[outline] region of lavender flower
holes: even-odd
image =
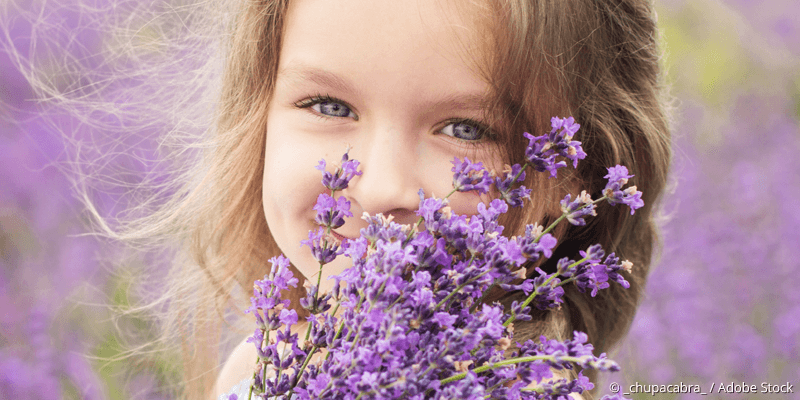
[[[548,274],[536,267],[536,271],[539,275],[534,280],[534,285],[535,289],[533,298],[531,302],[540,310],[545,310],[551,308],[557,308],[563,301],[563,296],[565,292],[562,286],[561,278],[556,278],[557,274]],[[517,311],[513,311],[517,316],[522,314]]]
[[[512,166],[507,166],[503,171],[503,177],[495,177],[495,186],[500,194],[500,198],[504,200],[513,207],[522,207],[522,199],[530,198],[531,189],[528,189],[522,185],[517,188],[512,188],[512,185],[518,182],[523,182],[526,176],[525,172],[520,164],[516,164]]]
[[[580,125],[574,122],[572,117],[561,119],[554,116],[551,120],[552,131],[547,135],[535,137],[525,131],[524,136],[529,139],[529,144],[526,149],[525,156],[527,162],[537,171],[542,172],[549,171],[552,177],[556,176],[558,168],[566,167],[566,161],[556,161],[557,156],[563,157],[572,161],[575,168],[579,159],[585,159],[586,155],[581,146],[581,142],[572,140],[573,136],[578,130]]]
[[[588,216],[596,216],[595,205],[590,195],[588,195],[586,191],[582,191],[580,195],[573,201],[571,201],[571,195],[567,194],[565,198],[560,202],[562,211],[566,216],[567,220],[573,225],[582,226],[586,224],[586,223],[583,217]]]
[[[487,193],[492,182],[489,172],[485,170],[481,162],[476,163],[472,163],[469,159],[465,157],[463,163],[456,158],[452,161],[453,165],[452,172],[454,172],[453,179],[453,186],[454,190],[462,192],[470,191],[474,190],[482,194]]]
[[[543,397],[570,400],[569,393],[582,393],[593,389],[594,385],[589,381],[588,377],[583,376],[582,372],[579,372],[578,378],[574,380],[570,380],[562,378],[551,383],[547,382],[541,385]]]
[[[275,258],[270,276],[256,283],[251,309],[260,325],[250,340],[258,347],[259,362],[253,387],[258,396],[298,396],[302,399],[375,398],[554,398],[591,389],[592,385],[582,374],[575,380],[544,381],[552,377],[551,369],[571,369],[575,365],[589,369],[614,370],[618,367],[603,355],[595,357],[585,334],[576,331],[572,340],[562,342],[541,338],[540,342],[527,341],[511,359],[505,356],[513,340],[512,322],[529,320],[531,305],[541,309],[557,308],[563,301],[564,285],[574,282],[580,290],[591,290],[593,296],[612,281],[628,287],[619,270],[631,268],[612,254],[603,260],[604,250],[598,245],[589,247],[578,262],[563,258],[553,274],[536,269],[537,277],[528,278],[525,265],[552,256],[557,241],[549,232],[558,221],[546,228],[528,224],[524,236],[505,237],[498,219],[528,193],[511,186],[525,179],[523,166],[510,167],[503,179],[492,179],[479,162],[454,160],[454,191],[488,192],[492,183],[498,185],[501,199],[479,204],[475,216],[456,215],[448,206],[447,199],[426,198],[421,190],[417,226],[400,225],[380,214],[363,216],[369,225],[361,230],[361,237],[341,245],[325,232],[342,224],[350,209],[346,200],[320,194],[316,207],[318,227],[301,244],[309,246],[321,267],[341,253],[353,259],[353,266],[336,276],[333,291],[320,297],[317,285],[310,285],[300,305],[312,312],[303,346],[289,328],[297,322],[297,315],[280,296],[280,291],[298,282],[288,277],[288,259]],[[570,141],[578,126],[571,120],[553,119],[553,130],[538,153],[541,168],[555,172],[555,156],[581,159],[580,143]],[[562,202],[563,219],[579,225],[585,216],[594,215],[594,203],[584,191],[574,202],[568,195]],[[482,295],[493,286],[525,293],[526,301],[515,301],[507,311],[501,305],[481,303]],[[353,176],[343,173],[322,178],[330,189],[343,187],[334,180]],[[309,362],[316,351],[324,347],[328,353],[321,361]],[[535,394],[524,388],[535,382],[542,383]],[[269,331],[277,331],[274,340],[268,340]],[[424,221],[426,229],[417,229]]]
[[[270,259],[272,266],[270,273],[264,279],[254,282],[254,295],[251,299],[251,305],[245,312],[254,314],[260,326],[265,326],[271,329],[275,329],[281,325],[280,320],[280,313],[284,308],[289,306],[289,301],[280,299],[280,291],[287,290],[289,286],[296,287],[298,282],[289,269],[290,264],[288,259],[281,255]],[[268,314],[272,310],[279,312],[277,313]]]
[[[574,262],[567,258],[560,259],[558,265],[559,273],[566,277],[572,277],[576,282],[578,288],[581,292],[590,291],[592,298],[596,296],[598,290],[609,287],[608,280],[613,280],[625,288],[631,287],[628,281],[620,274],[620,270],[624,270],[629,272],[633,264],[628,261],[620,262],[618,257],[613,253],[609,254],[602,263],[601,260],[604,255],[604,251],[600,245],[592,245],[585,251],[579,251],[583,258]]]
[[[351,217],[353,216],[350,210],[350,202],[342,196],[335,200],[329,195],[323,193],[318,196],[316,204],[313,208],[317,213],[315,220],[319,225],[325,226],[334,229],[338,228],[344,225],[344,217]]]
[[[636,209],[643,207],[644,203],[641,199],[642,193],[636,189],[636,185],[623,189],[620,188],[627,183],[629,178],[633,177],[633,175],[628,175],[627,167],[618,165],[608,169],[608,174],[603,177],[609,180],[603,191],[604,196],[606,196],[610,205],[615,205],[619,203],[625,204],[629,206],[631,210],[632,215]]]
[[[301,241],[301,245],[309,246],[314,257],[320,264],[327,264],[334,260],[338,255],[342,254],[339,241],[333,236],[327,233],[325,227],[319,227],[317,230],[309,232],[309,239]]]
[[[326,164],[325,160],[321,160],[316,168],[323,172],[323,177],[322,182],[324,186],[332,191],[342,190],[348,187],[349,182],[356,176],[363,174],[358,170],[359,162],[355,160],[349,160],[348,150],[342,157],[341,165],[337,166],[336,170],[332,173],[326,171]]]

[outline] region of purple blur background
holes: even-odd
[[[699,384],[705,392],[714,384],[800,384],[800,290],[796,290],[800,261],[800,99],[800,8],[795,1],[669,1],[658,2],[659,21],[663,29],[669,80],[677,102],[672,182],[674,190],[664,201],[663,250],[649,282],[646,299],[617,358],[623,364],[623,372],[606,377],[601,393],[607,392],[610,381],[620,383],[624,393],[633,384]],[[166,366],[154,365],[136,373],[126,373],[127,361],[96,361],[121,354],[108,306],[126,304],[125,281],[101,262],[103,244],[92,238],[75,236],[86,231],[85,216],[61,167],[68,159],[60,130],[68,130],[76,122],[68,116],[47,120],[40,118],[33,92],[6,54],[0,52],[0,398],[60,399],[161,399]],[[789,394],[738,395],[715,392],[709,396],[669,394],[630,394],[634,399],[763,398],[796,398]],[[106,38],[86,27],[68,49],[82,56],[91,55]],[[23,25],[10,38],[20,53],[26,53],[28,39]],[[74,16],[61,15],[67,25]]]

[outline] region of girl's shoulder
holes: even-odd
[[[217,400],[231,400],[232,396],[234,396],[233,399],[238,400],[249,400],[249,396],[251,395],[250,390],[253,380],[252,378],[245,378],[238,384],[229,390],[230,391],[225,392],[217,397]]]
[[[236,346],[224,364],[217,378],[212,395],[210,399],[215,400],[221,395],[231,393],[232,388],[236,389],[235,387],[251,377],[255,362],[258,356],[255,346],[251,343],[247,343],[247,337]]]

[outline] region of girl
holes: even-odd
[[[551,182],[535,176],[534,206],[506,219],[506,232],[518,232],[524,225],[556,214],[557,199],[585,187],[598,194],[606,165],[621,163],[631,166],[638,186],[649,195],[644,204],[652,204],[664,184],[668,157],[667,129],[660,99],[658,59],[652,13],[644,2],[457,2],[435,1],[388,2],[371,0],[338,2],[335,6],[321,0],[300,0],[266,7],[246,4],[237,34],[247,46],[232,53],[242,64],[227,71],[232,91],[234,82],[263,82],[257,87],[231,92],[224,100],[234,103],[247,96],[251,103],[248,115],[226,115],[231,124],[249,123],[254,147],[262,148],[263,175],[259,192],[265,218],[252,231],[268,235],[306,279],[316,279],[318,265],[306,247],[297,246],[314,226],[312,206],[321,190],[319,172],[310,167],[322,159],[335,160],[346,146],[353,146],[349,156],[362,161],[362,173],[341,194],[351,202],[353,216],[335,234],[340,238],[355,238],[366,223],[358,218],[363,212],[391,215],[397,223],[414,223],[419,187],[432,194],[449,193],[452,157],[468,155],[499,171],[504,164],[521,161],[523,130],[546,131],[550,115],[574,115],[583,126],[581,139],[591,155],[575,173]],[[619,340],[633,316],[655,237],[650,211],[631,217],[609,208],[588,226],[561,232],[564,239],[552,261],[597,242],[636,262],[635,285],[630,291],[611,291],[601,298],[589,300],[583,294],[572,292],[562,313],[536,315],[540,323],[517,330],[518,341],[543,333],[558,337],[577,329],[587,331],[600,352],[604,352]],[[213,394],[223,393],[250,375],[256,355],[254,345],[242,342],[226,361]],[[478,196],[460,193],[452,197],[451,207],[459,214],[474,214]],[[345,269],[349,259],[341,257],[323,270],[321,292],[330,289],[334,281],[324,279]],[[249,211],[258,207],[256,199],[250,199]],[[511,298],[495,298],[510,304]]]
[[[335,233],[339,238],[354,238],[366,223],[359,219],[362,213],[391,215],[399,223],[415,222],[419,188],[438,197],[450,192],[452,158],[468,156],[498,171],[523,159],[525,130],[537,135],[549,130],[550,116],[573,116],[582,126],[577,136],[589,156],[574,170],[562,169],[557,180],[530,173],[525,186],[533,189],[532,204],[504,215],[505,235],[520,234],[528,222],[546,224],[559,214],[558,200],[584,188],[598,198],[607,166],[625,164],[634,176],[631,183],[644,192],[644,207],[632,215],[619,207],[602,206],[585,227],[560,225],[558,250],[541,268],[553,271],[555,261],[596,243],[635,264],[627,291],[614,286],[592,298],[569,285],[561,311],[534,312],[533,322],[516,327],[515,339],[519,342],[542,335],[565,340],[576,330],[587,332],[598,353],[609,351],[624,335],[635,313],[657,238],[653,208],[664,187],[669,163],[669,133],[655,18],[649,0],[476,0],[472,1],[294,0],[241,0],[233,8],[225,67],[209,150],[186,176],[184,189],[158,210],[125,229],[105,231],[121,240],[160,236],[180,245],[163,300],[169,305],[164,326],[165,338],[181,341],[184,375],[182,397],[213,400],[251,375],[256,355],[252,344],[242,342],[231,352],[220,352],[220,337],[237,336],[236,343],[252,333],[252,320],[238,311],[236,322],[223,318],[225,309],[244,310],[253,280],[263,278],[268,258],[283,252],[293,263],[295,276],[316,281],[317,266],[308,249],[298,244],[314,226],[314,203],[321,190],[319,171],[314,169],[320,159],[335,161],[350,146],[350,157],[362,161],[361,172],[341,194],[350,201],[353,217]],[[478,202],[491,199],[459,192],[451,197],[453,212],[473,215]],[[346,269],[348,258],[340,257],[323,271],[321,291],[329,290],[333,282],[325,278]],[[509,304],[518,296],[499,292],[491,300]],[[285,294],[303,316],[297,301],[303,290]]]

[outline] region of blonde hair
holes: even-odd
[[[155,192],[115,220],[95,208],[91,187],[83,182],[98,171],[78,172],[76,183],[97,224],[96,231],[142,250],[177,249],[158,266],[170,266],[162,295],[144,307],[159,314],[164,344],[181,344],[185,388],[178,394],[187,398],[204,398],[210,392],[220,360],[220,338],[225,337],[226,311],[232,308],[240,315],[254,280],[262,278],[268,258],[280,252],[269,232],[263,212],[262,197],[266,112],[274,88],[284,20],[289,0],[253,1],[229,0],[152,11],[147,4],[134,12],[145,21],[139,31],[122,31],[121,49],[105,49],[107,75],[142,81],[129,89],[75,85],[86,93],[65,97],[70,87],[56,87],[31,68],[25,71],[46,101],[72,113],[96,112],[139,123],[137,133],[148,133],[154,126],[135,119],[149,117],[164,124],[160,149],[171,150],[160,156],[168,165],[166,178],[135,185],[133,189],[155,188]],[[644,194],[645,207],[632,216],[622,207],[602,206],[585,227],[562,226],[556,233],[561,241],[551,261],[541,266],[548,271],[560,257],[570,257],[594,242],[634,263],[630,290],[613,286],[593,299],[569,286],[563,309],[558,313],[535,312],[533,323],[517,328],[517,341],[544,333],[565,339],[574,330],[586,331],[599,353],[610,350],[626,333],[640,300],[657,237],[653,212],[665,184],[670,159],[668,113],[654,13],[649,1],[619,0],[490,0],[483,27],[487,30],[483,71],[493,90],[487,111],[493,129],[501,138],[498,145],[509,163],[521,162],[525,144],[522,131],[540,134],[549,130],[549,117],[572,115],[582,126],[577,136],[589,155],[574,171],[561,170],[558,181],[529,173],[526,186],[534,188],[534,207],[514,209],[503,218],[507,234],[519,234],[535,217],[545,214],[544,224],[558,213],[557,201],[578,187],[598,196],[604,184],[605,167],[623,163],[636,176],[631,180]],[[107,96],[128,92],[124,107],[99,109],[113,103]],[[151,37],[180,37],[180,42],[162,42],[141,33],[143,28],[159,33]],[[122,133],[124,126],[94,125],[96,132]],[[517,294],[497,294],[496,299],[508,304]],[[119,30],[132,21],[103,21]],[[181,71],[181,63],[186,59],[198,62]],[[85,124],[97,124],[95,116],[88,113]],[[296,306],[299,292],[288,294]],[[148,91],[169,97],[167,102]],[[210,113],[207,104],[217,104]]]

